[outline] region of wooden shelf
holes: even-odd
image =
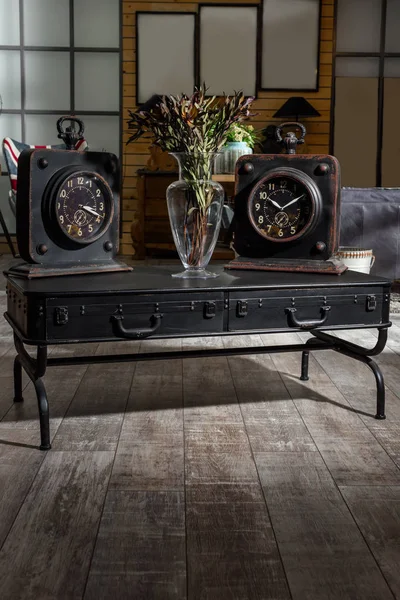
[[[212,180],[219,182],[235,182],[235,175],[233,174],[214,174],[216,175],[212,175]]]

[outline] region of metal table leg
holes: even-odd
[[[17,353],[14,363],[14,386],[15,392],[14,401],[22,401],[22,366],[34,385],[38,402],[40,422],[41,439],[40,450],[47,450],[51,449],[50,438],[49,413],[49,406],[45,387],[42,378],[46,372],[47,360],[47,346],[37,346],[37,358],[35,359],[28,354],[21,340],[14,333],[14,342]]]
[[[379,329],[378,340],[374,347],[370,349],[364,348],[358,345],[320,331],[309,331],[317,339],[332,344],[332,349],[342,354],[366,364],[372,371],[375,378],[377,390],[377,406],[375,418],[381,420],[386,419],[385,410],[385,388],[383,375],[380,368],[375,361],[369,357],[375,356],[382,352],[386,344],[388,333],[387,327]]]

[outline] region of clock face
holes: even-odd
[[[297,239],[307,231],[313,220],[315,211],[313,198],[309,187],[300,180],[292,176],[278,175],[263,178],[254,188],[249,198],[248,209],[249,218],[252,225],[260,235],[273,242],[285,242]]]
[[[79,171],[66,176],[57,187],[55,200],[55,218],[64,235],[78,243],[85,244],[91,243],[105,233],[112,219],[113,211],[112,193],[108,185],[102,177],[92,172]]]

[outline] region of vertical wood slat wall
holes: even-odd
[[[136,90],[135,84],[136,72],[136,44],[135,11],[198,12],[198,3],[189,3],[181,0],[167,3],[163,1],[139,2],[123,0],[123,47],[122,51],[123,71],[123,111],[122,115],[123,145],[122,168],[123,172],[122,193],[123,218],[120,254],[131,255],[133,251],[131,235],[131,225],[140,210],[137,186],[137,169],[145,167],[149,156],[149,142],[144,140],[125,146],[129,135],[126,123],[128,116],[128,109],[135,110]],[[320,117],[305,120],[307,131],[307,144],[302,147],[302,152],[313,153],[329,153],[331,105],[333,41],[334,29],[334,0],[322,0],[321,37],[319,64],[319,92],[299,92],[295,90],[286,92],[259,92],[259,97],[253,102],[253,110],[258,113],[251,121],[255,128],[260,129],[271,123],[279,123],[279,120],[274,120],[272,116],[277,109],[281,107],[285,100],[294,95],[304,95],[320,113]],[[216,0],[214,4],[244,4],[247,0]],[[256,0],[248,0],[248,4],[254,4]]]

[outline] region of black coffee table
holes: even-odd
[[[302,351],[301,380],[308,380],[309,351],[331,349],[367,364],[374,374],[377,387],[377,419],[385,419],[385,393],[382,373],[371,357],[380,353],[385,346],[389,326],[390,280],[347,270],[342,276],[314,274],[242,271],[224,271],[222,266],[213,266],[218,278],[205,280],[183,280],[170,277],[175,267],[136,267],[133,272],[91,275],[81,275],[27,280],[5,273],[7,281],[7,310],[5,317],[13,329],[17,354],[14,363],[15,402],[22,401],[22,367],[35,385],[39,408],[42,450],[50,450],[49,407],[43,377],[48,366],[133,361],[160,360],[190,357],[225,356]],[[47,357],[47,345],[86,342],[104,342],[133,339],[234,335],[249,333],[275,333],[289,331],[309,331],[313,336],[305,344],[167,352],[58,358]],[[378,328],[378,340],[373,348],[367,349],[328,334],[328,330],[353,329]],[[26,351],[25,344],[37,346],[37,355],[34,360]]]

